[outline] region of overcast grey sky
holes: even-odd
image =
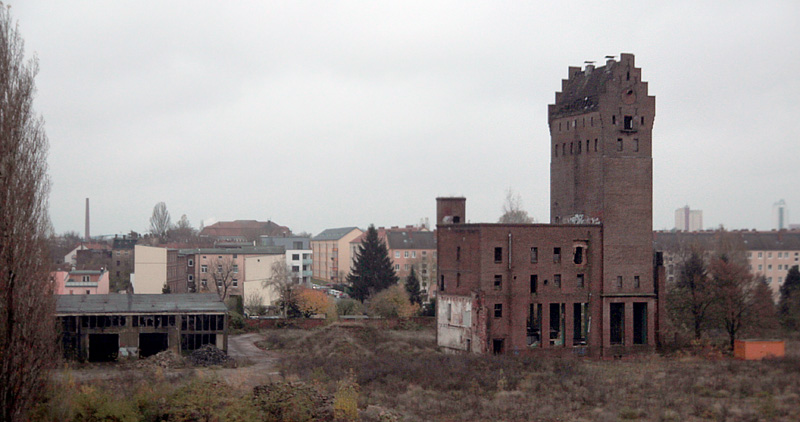
[[[435,196],[462,195],[467,197],[467,218],[473,222],[496,222],[508,187],[521,194],[525,208],[542,223],[549,220],[549,136],[546,112],[570,67],[624,52],[633,53],[656,100],[654,135],[654,229],[672,229],[675,209],[687,204],[704,212],[704,226],[770,229],[772,204],[782,198],[800,223],[798,144],[800,102],[800,1],[554,2],[199,2],[102,2],[10,1],[29,55],[37,54],[40,66],[35,107],[44,117],[50,142],[51,216],[56,232],[83,231],[84,199],[91,198],[92,235],[146,231],[154,204],[164,200],[175,222],[184,213],[196,227],[204,218],[272,220],[296,231],[318,232],[329,227],[414,224],[426,216],[435,221]]]

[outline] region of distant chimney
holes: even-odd
[[[91,238],[90,237],[90,215],[89,198],[86,198],[85,215],[85,241],[89,242]]]

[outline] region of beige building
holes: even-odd
[[[134,251],[135,258],[134,269],[134,277],[131,278],[134,294],[161,294],[165,286],[174,283],[180,279],[178,259],[178,251],[174,249],[136,245]]]
[[[675,229],[679,231],[698,231],[703,229],[702,210],[691,210],[688,205],[675,211]]]
[[[263,286],[272,276],[272,268],[275,263],[282,263],[286,266],[284,255],[263,255],[261,256],[251,256],[245,257],[244,262],[248,270],[245,279],[244,277],[243,295],[246,306],[250,304],[250,298],[255,295],[260,297],[262,305],[267,306],[272,305],[279,299],[277,289]]]
[[[185,267],[184,271],[185,277],[173,288],[173,292],[179,293],[210,292],[217,292],[217,287],[213,286],[215,282],[220,283],[223,278],[229,284],[228,295],[243,295],[243,282],[248,279],[248,268],[246,259],[251,257],[270,256],[275,256],[285,260],[285,249],[280,246],[250,246],[237,248],[215,248],[181,249],[180,254]]]
[[[312,277],[317,280],[323,282],[339,283],[344,282],[352,267],[353,257],[350,242],[362,235],[363,231],[356,227],[345,227],[343,228],[327,229],[311,239],[312,261]]]

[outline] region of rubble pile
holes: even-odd
[[[216,366],[235,367],[236,363],[234,359],[230,357],[223,351],[210,344],[207,344],[198,349],[194,350],[188,357],[189,361],[195,366],[201,366],[205,367],[210,366]]]
[[[185,360],[179,355],[170,350],[166,350],[158,353],[147,358],[139,360],[134,365],[139,368],[152,367],[159,367],[167,369],[170,368],[181,368],[185,367]]]

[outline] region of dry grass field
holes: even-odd
[[[58,371],[45,401],[37,409],[36,420],[72,421],[267,421],[290,420],[445,421],[800,421],[800,358],[796,341],[787,346],[788,358],[755,362],[738,361],[707,348],[693,353],[682,351],[667,356],[653,355],[622,361],[453,355],[437,352],[433,329],[384,330],[335,324],[312,330],[287,329],[269,330],[237,337],[237,342],[247,341],[250,349],[237,368],[193,368],[180,365],[166,368],[143,361],[131,364],[73,365]],[[260,355],[251,343],[264,350]]]

